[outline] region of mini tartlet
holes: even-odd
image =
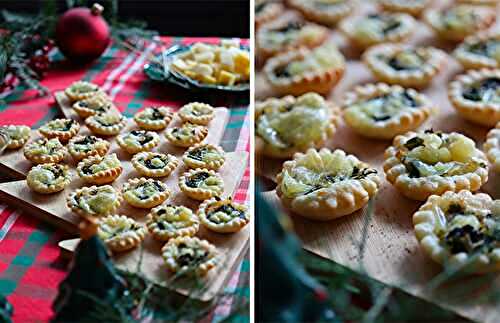
[[[376,78],[380,81],[390,84],[400,85],[406,87],[423,88],[429,85],[434,77],[443,69],[446,63],[446,55],[442,50],[431,47],[411,47],[395,44],[381,44],[367,50],[363,56],[363,60]]]
[[[142,129],[147,130],[162,130],[166,128],[173,118],[173,114],[169,108],[164,106],[160,106],[158,107],[146,107],[143,111],[137,112],[134,116],[134,120],[138,126]]]
[[[343,56],[332,42],[327,42],[321,46],[311,49],[302,48],[276,56],[268,60],[263,69],[266,78],[274,91],[283,94],[300,95],[309,92],[315,92],[327,95],[342,77],[345,69],[345,60]]]
[[[131,205],[138,208],[151,208],[157,206],[165,201],[169,197],[171,193],[167,186],[159,180],[141,177],[143,178],[133,178],[128,180],[123,186],[122,193],[123,198]]]
[[[255,19],[256,29],[265,23],[271,21],[280,15],[284,11],[284,7],[282,3],[276,2],[273,0],[255,0]]]
[[[103,113],[107,113],[112,109],[113,105],[111,101],[107,96],[103,94],[99,94],[82,100],[76,101],[72,106],[73,109],[80,117],[85,118],[96,114]]]
[[[413,216],[413,222],[416,236],[424,252],[432,259],[446,268],[469,273],[483,273],[500,271],[500,239],[498,232],[500,225],[500,200],[494,200],[488,195],[483,193],[473,194],[469,191],[463,190],[457,193],[449,191],[440,196],[434,195],[429,197],[427,201]]]
[[[189,147],[195,144],[202,142],[208,134],[208,129],[206,126],[191,124],[193,123],[185,123],[180,126],[167,129],[165,133],[166,138],[172,145],[180,147]]]
[[[457,0],[458,3],[468,4],[475,5],[484,5],[495,6],[497,5],[499,1],[497,0]]]
[[[305,151],[309,148],[318,147],[322,146],[335,132],[337,127],[340,122],[340,110],[329,101],[315,93],[307,93],[299,97],[287,96],[280,99],[276,98],[271,98],[261,102],[257,102],[255,108],[255,127],[256,139],[262,142],[262,150],[260,153],[267,157],[280,158],[287,158],[293,156],[294,152]]]
[[[442,133],[429,130],[422,133],[409,132],[394,138],[393,145],[385,151],[385,160],[383,166],[387,180],[397,188],[402,194],[411,199],[422,201],[426,200],[430,195],[440,195],[447,191],[453,191],[457,192],[464,189],[476,192],[488,179],[488,162],[484,153],[477,149],[473,140],[459,133]]]
[[[202,240],[196,237],[181,236],[169,240],[162,248],[162,256],[168,269],[173,272],[190,275],[202,276],[206,275],[209,270],[215,267],[218,261],[218,256],[216,247],[206,240]]]
[[[403,12],[409,14],[413,16],[419,16],[425,8],[426,8],[430,1],[428,0],[379,0],[379,4],[383,10],[394,12]]]
[[[178,112],[178,114],[182,121],[200,125],[208,125],[211,120],[213,119],[214,115],[214,109],[211,105],[203,103],[197,102],[193,102],[182,106]]]
[[[479,70],[471,70],[464,74],[459,76],[450,84],[448,93],[450,101],[461,117],[483,126],[493,126],[500,121],[500,69],[483,69]]]
[[[305,153],[296,153],[292,160],[284,162],[282,171],[277,176],[277,186],[276,191],[284,206],[302,216],[313,220],[326,221],[338,218],[352,213],[364,207],[377,192],[381,182],[376,170],[353,155],[348,155],[340,149],[334,151],[324,148],[320,150],[310,149]]]
[[[496,31],[485,31],[472,36],[467,37],[454,51],[454,55],[461,64],[466,69],[495,68],[500,67],[500,32]]]
[[[95,155],[104,156],[107,152],[111,143],[101,138],[96,137],[91,135],[86,135],[84,136],[80,135],[74,137],[69,141],[68,146],[68,151],[73,158],[78,161],[91,156]]]
[[[429,116],[433,110],[431,101],[424,95],[412,89],[406,89],[396,85],[392,86],[381,83],[354,87],[353,91],[346,93],[343,105],[343,116],[345,121],[354,131],[363,136],[381,139],[391,139],[396,136],[418,128]]]
[[[70,139],[77,134],[80,129],[79,123],[74,120],[70,119],[57,119],[50,121],[44,125],[37,130],[41,133],[40,134],[47,138],[58,138],[62,142],[66,142]]]
[[[149,177],[165,177],[170,175],[174,169],[178,166],[179,162],[177,158],[174,155],[152,152],[141,152],[132,156],[132,165],[141,175]]]
[[[66,149],[60,142],[58,138],[46,139],[48,138],[40,138],[25,145],[23,150],[24,156],[34,164],[53,163],[58,163],[63,160],[65,155]]]
[[[312,21],[329,26],[334,26],[337,22],[346,17],[353,11],[355,4],[355,0],[315,0],[311,1],[307,0],[288,0],[287,4],[298,11],[306,18],[311,21]]]
[[[71,182],[71,176],[67,165],[63,165],[51,163],[44,164],[40,164],[33,167],[28,173],[26,178],[27,184],[30,188],[36,192],[44,194],[49,194],[61,191]]]
[[[222,194],[224,190],[224,182],[221,176],[212,170],[204,169],[193,169],[186,172],[181,176],[179,177],[178,184],[180,189],[188,196],[193,199],[202,201]]]
[[[485,151],[487,157],[491,164],[492,169],[497,172],[500,172],[500,121],[493,130],[492,128],[488,133],[486,141],[483,146],[483,150]]]
[[[200,206],[197,213],[202,225],[212,231],[220,233],[233,233],[239,231],[250,222],[250,218],[247,207],[243,204],[235,203],[231,198],[223,199],[216,197],[205,201]]]
[[[133,154],[144,151],[148,151],[152,149],[158,145],[160,141],[159,135],[155,131],[137,130],[132,130],[130,132],[118,135],[116,139],[118,145],[128,153]]]
[[[409,38],[415,30],[415,21],[412,16],[404,13],[393,13],[388,12],[384,13],[375,13],[352,17],[347,18],[340,23],[340,30],[357,46],[363,49],[377,44],[386,43],[392,43],[401,42]]]
[[[147,229],[141,224],[140,224],[133,219],[124,215],[110,215],[99,219],[98,224],[97,235],[106,245],[112,252],[121,252],[135,248],[143,241],[147,233]]]
[[[424,12],[424,20],[435,32],[440,38],[451,41],[463,41],[466,37],[488,28],[496,21],[496,12],[491,8],[483,6],[456,5],[454,6],[442,9],[429,9]]]
[[[5,131],[9,137],[9,142],[6,149],[17,149],[22,147],[29,139],[31,135],[31,128],[27,126],[21,125],[8,125],[0,127],[0,131]]]
[[[89,82],[83,81],[77,81],[73,83],[67,88],[66,88],[64,92],[68,98],[72,101],[77,101],[86,99],[96,95],[100,95],[103,93],[99,86],[95,84]]]
[[[121,163],[118,159],[115,153],[103,156],[96,155],[88,157],[79,162],[77,168],[78,175],[82,178],[85,182],[99,185],[113,182],[117,178],[119,177],[123,170]]]
[[[96,114],[89,117],[85,119],[85,123],[88,128],[95,134],[100,135],[111,136],[119,134],[126,125],[126,120],[124,116],[118,114],[112,113],[106,113],[104,114]]]
[[[223,149],[219,146],[214,145],[210,144],[205,144],[201,143],[191,147],[184,153],[182,158],[185,165],[190,168],[203,168],[217,170],[224,164],[225,160],[225,153]]]
[[[328,38],[329,30],[325,27],[309,22],[304,21],[302,18],[287,16],[264,25],[256,32],[256,53],[261,59],[266,59],[277,54],[304,47],[313,48],[322,44]]]
[[[184,206],[166,205],[162,205],[152,209],[147,218],[147,227],[154,239],[161,241],[166,241],[172,238],[183,236],[193,236],[199,231],[199,218],[192,210]]]
[[[120,205],[122,200],[121,194],[114,189],[111,185],[83,187],[69,194],[67,198],[67,205],[70,210],[83,217],[98,217],[108,215],[114,213]]]

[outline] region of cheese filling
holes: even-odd
[[[198,126],[190,123],[185,123],[180,127],[171,128],[170,133],[174,136],[176,140],[183,141],[189,140],[193,137],[200,135],[201,133],[202,126]]]
[[[394,16],[389,14],[371,14],[364,19],[359,21],[354,28],[354,35],[359,38],[382,38],[386,36],[386,35],[399,29],[402,27],[401,21]]]
[[[154,221],[156,225],[159,229],[163,231],[174,232],[180,229],[192,226],[193,224],[197,223],[196,217],[190,209],[183,206],[176,206],[168,205],[157,210],[155,214]]]
[[[113,207],[115,202],[118,198],[117,192],[112,188],[114,187],[108,185],[100,186],[96,188],[85,194],[77,194],[74,199],[77,206],[86,212],[90,214],[94,214],[101,215],[106,213]]]
[[[237,218],[246,219],[247,217],[245,210],[240,209],[236,204],[231,203],[231,201],[226,201],[222,202],[217,203],[207,211],[207,219],[213,223],[218,224],[227,223]]]
[[[36,155],[50,155],[54,154],[58,152],[64,148],[60,142],[57,138],[54,138],[49,140],[45,139],[41,139],[34,142],[30,144],[27,148],[31,154]]]
[[[200,171],[188,177],[185,182],[186,186],[193,188],[198,188],[208,190],[215,190],[223,185],[219,177],[209,174],[208,172]]]
[[[104,171],[111,169],[116,168],[121,166],[121,164],[116,155],[117,154],[113,154],[109,155],[103,156],[101,160],[93,164],[83,166],[82,169],[83,174],[89,174],[87,175],[95,174],[99,172]]]
[[[155,180],[156,181],[148,181],[140,184],[134,187],[132,187],[124,193],[127,197],[136,199],[145,200],[150,198],[157,194],[165,191],[165,187],[163,183]]]
[[[495,77],[492,77],[479,81],[465,87],[462,94],[465,99],[472,101],[480,101],[486,103],[496,104],[500,104],[500,79]]]

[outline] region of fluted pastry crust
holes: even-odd
[[[102,95],[103,92],[98,85],[89,82],[83,81],[77,81],[73,83],[67,88],[66,88],[64,92],[68,98],[72,101],[77,101],[86,99],[96,95]]]
[[[407,87],[423,88],[428,86],[436,75],[445,68],[446,60],[446,55],[442,50],[431,47],[420,47],[414,48],[402,45],[394,44],[381,44],[368,49],[364,54],[362,59],[377,79],[385,83]],[[392,67],[391,62],[399,64],[412,64],[407,65]]]
[[[133,154],[144,151],[149,151],[155,147],[160,143],[160,139],[157,133],[152,131],[138,130],[133,130],[123,134],[118,135],[116,139],[117,142],[120,147],[130,154]]]
[[[500,31],[488,30],[469,36],[454,50],[454,55],[461,64],[466,69],[495,68],[500,67]]]
[[[219,146],[214,145],[210,144],[205,144],[201,143],[191,147],[185,152],[183,156],[183,160],[184,164],[190,168],[204,168],[208,169],[217,170],[224,164],[225,160],[225,153],[223,149]]]
[[[493,200],[489,195],[481,193],[473,194],[465,189],[457,193],[449,191],[440,196],[432,195],[427,200],[413,216],[413,223],[416,237],[425,253],[436,262],[447,268],[469,273],[479,273],[496,272],[500,270],[500,241],[497,232],[500,220],[500,200]]]
[[[168,128],[165,133],[165,136],[168,141],[175,146],[182,147],[189,147],[195,144],[202,142],[206,137],[208,133],[208,128],[205,126],[188,123],[184,123],[179,127]]]
[[[89,135],[84,136],[80,135],[81,136],[76,136],[71,139],[68,144],[68,150],[71,155],[75,160],[79,161],[90,156],[96,155],[103,156],[106,154],[109,149],[110,143],[104,139]]]
[[[168,269],[173,272],[188,274],[193,274],[199,276],[204,276],[211,269],[215,267],[218,262],[218,255],[216,247],[206,240],[204,240],[194,237],[181,236],[169,240],[162,249],[162,256]],[[188,257],[181,257],[186,254],[191,255]]]
[[[191,102],[181,107],[178,113],[179,116],[183,122],[188,122],[194,124],[203,125],[207,125],[213,119],[214,115],[214,109],[211,105],[203,103],[197,102]]]
[[[354,0],[346,0],[334,2],[324,1],[318,0],[314,1],[304,0],[287,0],[288,5],[297,10],[308,20],[333,27],[337,22],[351,14],[356,4]]]
[[[123,252],[137,247],[144,239],[147,233],[147,229],[141,224],[140,224],[133,219],[124,215],[110,215],[99,219],[98,224],[97,236],[102,239],[109,249],[114,252]]]
[[[256,30],[261,26],[266,23],[271,21],[280,15],[285,9],[282,3],[272,1],[264,0],[261,1],[257,0],[255,3],[255,18]],[[259,6],[263,6],[263,7],[259,9]]]
[[[221,199],[216,197],[205,201],[200,205],[197,213],[202,225],[212,231],[220,233],[233,233],[239,231],[250,222],[250,218],[247,207],[243,204],[235,203],[231,198]]]
[[[39,128],[40,134],[47,138],[58,138],[62,142],[66,142],[70,139],[77,134],[80,129],[79,123],[74,120],[70,119],[55,119],[50,121],[44,125]]]
[[[126,125],[126,119],[121,115],[110,113],[106,114],[97,114],[89,117],[85,119],[85,123],[88,128],[95,134],[107,136],[111,136],[119,134]]]
[[[134,116],[134,120],[138,126],[142,129],[147,130],[152,130],[156,131],[165,129],[171,121],[174,115],[170,108],[163,106],[157,107],[146,107],[143,111],[137,112]]]
[[[403,12],[409,14],[413,16],[419,16],[429,3],[429,0],[379,0],[379,4],[383,10],[395,12]]]
[[[500,85],[500,69],[482,69],[480,70],[469,70],[466,74],[460,75],[450,84],[448,92],[450,101],[459,114],[464,118],[472,122],[485,126],[493,126],[500,121],[500,96],[497,92]]]
[[[81,117],[84,118],[100,113],[108,113],[114,106],[109,97],[103,93],[98,94],[85,99],[77,101],[72,105],[73,110]]]
[[[49,194],[61,191],[71,182],[71,176],[67,165],[63,165],[51,163],[40,164],[33,167],[28,173],[26,178],[27,184],[31,189],[39,193],[45,194]]]
[[[437,133],[431,132],[421,133],[409,132],[394,138],[393,145],[385,151],[385,160],[383,166],[387,180],[397,188],[402,194],[411,199],[422,201],[426,200],[430,195],[440,195],[447,191],[456,191],[464,190],[477,191],[488,180],[488,162],[483,152],[476,148],[474,141],[458,133]]]
[[[7,132],[9,136],[9,142],[6,149],[17,149],[22,147],[29,139],[31,135],[31,128],[27,126],[21,125],[6,125],[0,127],[1,130]]]
[[[30,160],[33,164],[56,163],[61,162],[64,158],[65,153],[66,149],[60,142],[58,138],[46,139],[48,138],[41,138],[24,145],[24,155],[26,159]]]
[[[493,170],[500,173],[500,121],[493,130],[492,128],[488,133],[486,141],[483,146],[483,150],[485,151],[487,157],[491,164]]]
[[[326,148],[320,150],[310,149],[305,153],[296,153],[292,160],[286,161],[283,165],[282,171],[277,175],[277,186],[276,191],[284,206],[304,217],[314,220],[327,221],[350,214],[364,207],[377,192],[381,182],[376,170],[352,155],[348,155],[343,151],[338,149],[333,152]]]
[[[178,183],[180,189],[188,196],[193,199],[202,201],[222,194],[224,190],[224,182],[221,176],[214,171],[201,168],[203,169],[193,169],[186,172],[179,178]]]
[[[101,186],[92,186],[79,188],[67,196],[67,205],[70,210],[82,217],[99,217],[114,213],[120,205],[123,199],[120,193],[111,186],[109,185],[105,185]]]
[[[119,177],[123,170],[121,164],[116,155],[114,153],[110,155],[102,156],[96,155],[88,157],[79,162],[77,167],[77,171],[79,175],[85,182],[100,185],[113,182],[117,178]]]
[[[131,161],[134,168],[142,175],[149,177],[165,177],[170,175],[174,169],[178,166],[179,162],[175,156],[169,154],[165,154],[154,152],[141,152],[134,155]]]
[[[147,217],[147,226],[149,231],[156,240],[163,241],[168,241],[169,239],[181,236],[193,236],[199,231],[199,218],[192,210],[184,206],[166,205],[160,205],[160,206],[153,208]]]
[[[141,177],[143,178],[133,178],[128,180],[124,185],[122,190],[122,194],[125,200],[131,205],[138,208],[151,208],[157,206],[162,203],[172,194],[166,185],[160,181],[155,179],[147,178]]]
[[[414,130],[427,120],[433,109],[432,104],[426,96],[412,89],[405,89],[398,85],[391,86],[381,83],[358,86],[346,94],[342,107],[344,120],[354,131],[363,136],[381,139],[391,139],[398,135]]]

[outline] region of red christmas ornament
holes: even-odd
[[[56,27],[56,43],[62,53],[69,59],[73,61],[84,63],[92,61],[101,56],[108,46],[110,42],[110,33],[108,25],[101,15],[103,8],[100,4],[94,4],[91,9],[82,7],[70,9],[60,17]]]

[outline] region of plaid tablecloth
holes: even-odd
[[[59,282],[65,277],[67,262],[60,258],[57,243],[62,237],[61,232],[19,210],[0,202],[0,293],[7,296],[14,308],[14,322],[47,322],[52,315],[51,304],[56,295]],[[56,50],[51,54],[54,64],[42,82],[52,93],[63,89],[74,81],[82,79],[101,85],[111,96],[116,104],[126,116],[131,116],[143,106],[159,104],[178,107],[194,99],[192,93],[174,87],[152,82],[142,73],[142,68],[147,59],[147,55],[160,49],[158,45],[153,43],[142,53],[132,53],[121,50],[116,47],[110,47],[97,62],[85,67],[69,65]],[[12,94],[0,103],[0,125],[9,124],[27,124],[35,128],[60,114],[53,97],[36,97],[34,91],[29,90]],[[203,321],[208,322],[220,321],[249,298],[249,261],[247,255],[224,289],[229,296],[223,298],[216,307]],[[226,151],[249,150],[248,106],[225,102],[231,106],[229,122],[221,144]],[[211,42],[219,42],[218,38],[180,38],[162,37],[165,47],[178,43],[191,43],[196,41]],[[249,168],[235,196],[236,201],[247,202],[249,198]],[[246,316],[235,317],[239,321],[246,322],[250,319]],[[217,104],[224,104],[224,96],[219,95]]]

